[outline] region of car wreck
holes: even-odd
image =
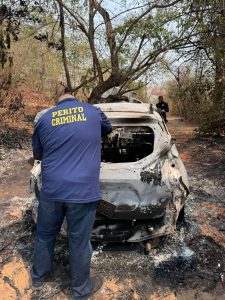
[[[185,200],[189,192],[189,186],[187,173],[178,153],[176,146],[161,116],[153,106],[148,104],[119,102],[119,103],[96,104],[107,116],[112,124],[113,130],[111,134],[102,140],[102,159],[100,177],[100,183],[102,198],[98,204],[96,219],[92,233],[91,241],[118,242],[145,242],[155,238],[171,234],[175,230],[178,217],[183,213]],[[31,190],[34,196],[33,207],[35,216],[41,185],[41,167],[40,162],[36,161],[31,172]]]

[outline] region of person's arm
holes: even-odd
[[[105,137],[112,132],[112,127],[108,119],[105,114],[101,111],[101,120],[102,118],[101,127],[101,136],[104,137]]]
[[[43,148],[40,140],[38,126],[35,126],[34,132],[32,138],[32,142],[33,156],[35,160],[41,160],[43,155]]]
[[[165,110],[164,108],[165,112],[169,112],[169,107],[168,103],[165,103]]]
[[[157,110],[157,112],[161,113],[162,110],[160,106],[160,103],[158,103],[156,104]]]

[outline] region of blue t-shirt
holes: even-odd
[[[110,133],[112,129],[110,124],[104,113],[98,108],[86,103],[83,103],[74,98],[68,98],[61,101],[54,107],[50,109],[40,117],[35,126],[32,142],[34,158],[42,161],[41,167],[42,169],[42,186],[40,196],[42,200],[47,200],[60,201],[74,203],[85,203],[95,201],[101,199],[99,184],[99,177],[101,158],[101,137]]]

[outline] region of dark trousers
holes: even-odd
[[[92,247],[90,242],[90,238],[95,218],[96,210],[96,202],[81,204],[79,204],[51,201],[40,201],[38,209],[37,229],[34,253],[34,263],[31,271],[31,275],[33,282],[43,282],[52,270],[54,250],[56,238],[60,231],[61,226],[65,216],[67,221],[67,225],[69,248],[72,292],[74,299],[80,300],[85,298],[91,292],[92,284],[90,277],[90,265],[92,253]]]

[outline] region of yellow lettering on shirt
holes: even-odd
[[[58,114],[56,115],[61,116],[62,116],[62,110],[58,110],[57,112]]]
[[[84,108],[82,107],[72,107],[72,108],[60,110],[52,112],[52,125],[53,127],[66,124],[78,122],[86,122],[87,120],[85,114],[85,113],[80,114],[82,113],[80,112],[84,112]]]
[[[63,123],[60,124],[70,123],[71,121],[71,116],[68,116],[60,118],[63,119]]]
[[[56,125],[55,126],[61,125],[60,120],[60,118],[56,118],[55,121],[56,119]]]
[[[72,122],[76,122],[77,120],[76,119],[76,115],[72,115],[71,118],[72,116]]]
[[[87,120],[83,113],[81,114],[82,118],[82,121],[86,121]]]
[[[62,109],[63,115],[69,115],[70,114],[68,109],[64,109],[63,111]]]
[[[79,113],[77,116],[77,121],[82,121],[81,115]]]

